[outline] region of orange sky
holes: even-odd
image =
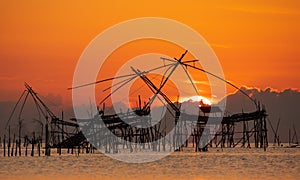
[[[42,94],[52,93],[62,95],[65,102],[70,102],[71,92],[65,89],[71,86],[74,69],[81,53],[88,44],[94,37],[105,29],[117,23],[134,18],[149,16],[170,18],[183,23],[193,28],[201,34],[213,48],[221,63],[226,78],[239,86],[244,85],[262,88],[270,87],[281,90],[288,88],[300,88],[299,84],[300,54],[299,48],[300,36],[300,1],[249,1],[241,2],[215,1],[207,2],[186,0],[186,1],[101,1],[44,1],[27,0],[29,1],[0,1],[0,8],[0,69],[0,101],[16,100],[23,89],[24,80],[29,83]],[[174,52],[175,55],[183,52]]]

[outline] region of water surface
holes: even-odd
[[[222,150],[213,148],[204,153],[196,153],[192,151],[176,152],[158,161],[141,164],[132,164],[118,161],[110,158],[102,154],[82,154],[78,157],[74,155],[65,155],[59,156],[55,154],[49,157],[42,156],[40,157],[0,157],[0,179],[22,179],[26,180],[33,179],[131,179],[218,179],[300,179],[300,148],[268,148],[266,153],[261,149],[255,149],[235,148]]]

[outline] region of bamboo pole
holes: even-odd
[[[21,139],[19,139],[19,145],[18,143],[19,147],[18,146],[19,149],[19,156],[23,155],[21,153]]]
[[[34,156],[34,151],[35,137],[35,131],[33,134],[32,143],[31,156]]]
[[[46,124],[45,127],[45,137],[46,135],[45,140],[45,156],[50,156],[51,152],[49,142],[49,133],[48,124]]]
[[[13,141],[12,145],[11,154],[12,157],[14,154],[14,147],[15,137],[15,133],[14,135],[12,143]]]
[[[23,121],[19,120],[19,141],[18,139],[19,143],[18,145],[19,151],[19,156],[21,156],[21,132],[22,126],[22,122]]]
[[[9,127],[9,133],[8,146],[8,156],[10,156],[10,151],[11,143],[11,139],[10,136],[11,138],[10,133],[10,125]]]
[[[37,140],[38,140],[37,150],[38,152],[38,156],[40,156],[40,147],[41,149],[40,144],[40,138],[39,136]]]
[[[6,135],[4,134],[3,144],[4,152],[4,158],[6,155]]]
[[[25,141],[25,156],[29,155],[28,154],[28,138],[26,134],[25,138],[26,137],[24,141]]]
[[[17,156],[17,155],[18,149],[17,151],[18,147],[18,140],[15,140],[16,147],[15,150],[15,156]]]

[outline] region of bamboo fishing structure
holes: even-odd
[[[250,148],[252,141],[255,148],[262,148],[266,150],[268,146],[267,129],[266,120],[268,116],[264,106],[254,100],[247,94],[236,86],[216,75],[190,64],[199,60],[190,60],[184,61],[183,59],[187,51],[177,59],[161,58],[172,63],[163,65],[168,68],[162,81],[158,86],[151,81],[147,74],[163,67],[159,67],[146,71],[142,71],[131,66],[132,74],[116,78],[130,78],[122,81],[116,89],[122,88],[125,84],[134,79],[139,78],[146,84],[154,95],[142,107],[141,97],[138,95],[138,108],[126,112],[106,114],[105,103],[115,90],[107,96],[99,103],[103,109],[98,108],[98,112],[88,119],[83,119],[73,118],[69,120],[64,120],[63,112],[61,118],[57,117],[43,101],[30,85],[25,82],[25,89],[12,112],[14,114],[18,105],[21,104],[21,110],[18,117],[19,123],[17,138],[15,140],[15,133],[11,144],[10,123],[12,118],[12,114],[7,123],[6,128],[8,127],[8,142],[4,134],[3,141],[4,156],[17,155],[21,156],[21,142],[23,138],[24,155],[27,156],[28,146],[32,148],[30,155],[34,156],[36,151],[39,157],[43,153],[46,157],[51,155],[51,149],[56,149],[57,154],[61,155],[64,149],[69,153],[78,155],[83,152],[88,153],[94,153],[94,149],[102,149],[104,153],[134,152],[146,150],[155,151],[181,151],[190,146],[194,147],[196,152],[201,151],[207,151],[209,147],[232,148],[239,146],[246,148]],[[162,90],[178,66],[182,66],[195,91],[198,92],[193,82],[186,69],[188,67],[205,73],[227,83],[235,88],[250,99],[254,103],[256,110],[252,112],[235,114],[222,116],[222,110],[216,106],[204,104],[199,105],[198,115],[188,114],[181,111],[181,103],[177,102],[172,102],[167,95]],[[21,114],[28,96],[32,97],[37,109],[43,118],[43,121],[38,120],[41,125],[42,136],[37,136],[36,132],[30,136],[22,134],[22,122]],[[155,99],[157,99],[166,104],[167,112],[158,123],[152,125],[151,106]],[[113,80],[114,78],[110,78],[69,89],[74,89]],[[44,146],[41,140],[44,139]],[[126,122],[122,121],[126,118]],[[15,148],[15,155],[13,152]]]

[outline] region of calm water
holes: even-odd
[[[266,153],[261,149],[253,149],[234,148],[232,149],[209,149],[209,152],[202,153],[188,152],[176,152],[158,161],[142,164],[131,164],[117,161],[105,156],[101,154],[85,155],[81,155],[77,157],[73,155],[64,155],[62,156],[54,155],[50,157],[0,157],[0,179],[155,179],[248,179],[300,179],[300,148],[269,148]]]

